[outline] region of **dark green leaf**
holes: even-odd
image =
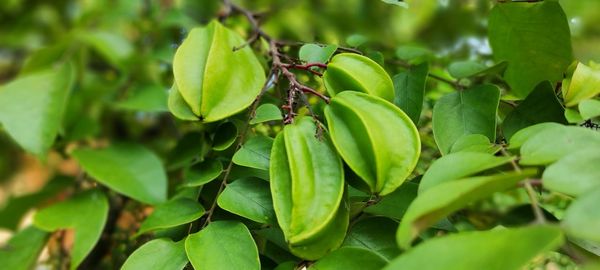
[[[237,138],[238,129],[234,123],[230,122],[225,122],[220,124],[213,138],[213,144],[212,148],[218,151],[222,151],[228,148],[233,145]]]
[[[388,259],[392,259],[397,256],[400,252],[395,241],[395,233],[398,226],[397,222],[385,217],[371,217],[359,221],[352,226],[344,242],[343,246],[350,246],[366,248]]]
[[[270,156],[271,148],[273,144],[273,139],[269,137],[259,135],[251,138],[246,142],[242,146],[234,155],[232,159],[233,162],[238,165],[257,169],[268,170],[269,168]]]
[[[411,119],[417,126],[421,113],[426,81],[429,69],[429,66],[427,62],[414,66],[407,70],[394,76],[393,78],[395,94],[394,104],[401,108]]]
[[[275,224],[276,222],[270,190],[269,183],[259,179],[251,178],[237,180],[227,185],[225,189],[218,198],[218,206],[230,212],[260,223],[271,224]]]
[[[223,170],[223,166],[220,160],[214,159],[210,159],[193,165],[185,170],[184,173],[185,182],[184,185],[188,187],[192,187],[199,186],[206,184],[218,178]]]

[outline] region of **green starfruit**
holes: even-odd
[[[349,90],[367,93],[376,96],[380,97],[391,102],[393,101],[395,96],[393,83],[391,78],[381,66],[369,58],[361,55],[349,53],[343,53],[334,56],[327,66],[327,69],[323,76],[325,86],[329,94],[333,96],[343,91]]]
[[[317,259],[339,246],[343,241],[348,224],[348,208],[343,199],[344,195],[344,176],[342,162],[331,143],[326,133],[317,135],[317,127],[309,116],[295,120],[293,124],[287,125],[281,133],[275,139],[271,152],[270,185],[276,217],[292,253],[306,259]]]
[[[263,68],[257,58],[248,46],[241,47],[246,41],[234,31],[223,26],[218,21],[213,21],[206,26],[193,29],[175,53],[173,64],[173,70],[175,83],[169,98],[169,107],[176,117],[189,121],[194,116],[198,119],[205,122],[212,122],[220,120],[239,112],[249,106],[259,93],[266,79]]]
[[[409,117],[400,109],[384,99],[359,92],[348,91],[339,94],[332,98],[330,105],[326,107],[325,114],[333,143],[335,147],[343,159],[348,165],[367,185],[372,193],[383,195],[389,194],[398,188],[406,179],[415,167],[420,153],[420,139],[417,129]]]

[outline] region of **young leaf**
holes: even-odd
[[[299,51],[299,59],[307,63],[324,63],[328,62],[331,57],[337,49],[337,45],[332,45],[334,44],[323,46],[309,43],[302,46]]]
[[[361,92],[380,97],[391,102],[394,100],[394,88],[392,80],[384,69],[375,62],[367,57],[361,55],[349,53],[342,53],[333,57],[323,75],[324,83],[328,93],[333,96],[343,91],[349,90]]]
[[[133,93],[126,99],[122,101],[116,103],[116,107],[128,110],[147,112],[163,112],[168,111],[167,103],[168,93],[165,89],[157,85],[149,85],[132,89]]]
[[[146,243],[137,249],[130,255],[122,266],[121,270],[180,270],[184,269],[188,262],[185,250],[185,239],[175,243],[169,239],[156,239]]]
[[[590,99],[588,100],[584,100],[579,103],[579,111],[584,119],[589,119],[594,118],[600,116],[600,100]]]
[[[43,249],[50,234],[44,231],[38,229],[33,226],[30,226],[15,234],[8,242],[5,246],[0,246],[0,264],[4,269],[19,270],[25,270],[34,269],[39,256]]]
[[[460,152],[447,155],[435,160],[427,171],[425,172],[419,185],[419,192],[420,194],[424,192],[428,189],[442,183],[451,181],[463,178],[506,164],[515,159],[514,157],[497,157],[490,154],[471,152]]]
[[[134,144],[116,144],[102,149],[80,148],[72,152],[72,156],[76,159],[86,172],[101,183],[116,191],[139,201],[150,204],[159,204],[166,201],[167,191],[167,178],[161,161],[154,153],[140,145]]]
[[[256,109],[255,115],[250,122],[250,124],[256,124],[270,121],[281,120],[283,119],[281,111],[277,106],[273,104],[267,103],[268,104],[263,104]]]
[[[568,107],[574,106],[578,104],[582,101],[593,97],[600,94],[600,70],[589,67],[581,63],[579,63],[576,68],[570,81],[567,88],[563,93],[565,104]]]
[[[226,187],[217,200],[219,207],[230,212],[257,222],[267,224],[275,224],[275,215],[269,187],[269,183],[259,179],[251,178],[246,178],[244,179],[239,179],[227,185]]]
[[[140,235],[150,231],[161,229],[169,228],[188,223],[200,218],[205,212],[204,208],[195,200],[187,198],[180,198],[171,200],[163,204],[156,206],[153,212],[145,219],[136,235]]]
[[[344,242],[343,246],[361,247],[368,249],[377,254],[387,259],[391,259],[397,256],[400,252],[394,239],[395,232],[398,226],[397,222],[385,217],[371,217],[359,221],[352,226]]]
[[[467,90],[451,93],[444,96],[435,104],[433,111],[433,131],[435,139],[440,151],[444,154],[449,153],[453,144],[462,136],[468,134],[481,134],[486,136],[493,142],[496,138],[496,117],[500,95],[500,91],[496,86],[490,85],[480,85]]]
[[[238,269],[257,270],[261,269],[256,245],[250,233],[244,224],[238,222],[228,221],[214,221],[199,232],[189,235],[185,241],[185,249],[188,258],[195,269],[227,270],[234,269]]]
[[[597,229],[600,228],[600,212],[596,210],[600,204],[600,185],[596,185],[594,189],[584,194],[573,202],[566,211],[564,218],[562,221],[562,226],[568,234],[578,238],[589,240],[600,243],[600,231]],[[577,179],[575,175],[572,179]]]
[[[559,248],[564,240],[560,228],[544,225],[512,229],[499,229],[481,232],[465,232],[432,239],[401,255],[390,263],[384,270],[418,269],[425,270],[443,269],[450,270],[478,269],[499,270],[520,270],[530,261],[539,254]]]
[[[28,74],[0,87],[0,122],[7,133],[25,150],[36,155],[39,159],[45,159],[46,153],[52,145],[61,128],[63,116],[74,77],[74,70],[70,64],[65,64],[57,67],[43,70]]]
[[[452,213],[460,209],[470,203],[487,197],[496,192],[502,191],[516,186],[517,183],[527,177],[534,175],[536,171],[532,169],[521,172],[514,172],[488,176],[484,176],[468,178],[442,183],[431,188],[416,197],[408,209],[401,222],[397,232],[397,240],[400,247],[404,249],[408,249],[414,239],[418,236],[420,232],[437,222],[447,215]]]
[[[352,91],[345,91],[332,98],[330,105],[325,108],[325,114],[333,143],[338,152],[351,169],[368,185],[371,193],[385,195],[391,193],[403,183],[415,167],[420,154],[420,140],[418,132],[415,126],[405,113],[391,103],[383,99],[363,93]]]
[[[537,84],[545,80],[558,81],[563,78],[563,73],[572,61],[572,53],[570,33],[567,18],[559,3],[554,1],[544,1],[536,3],[498,3],[492,10],[489,17],[488,37],[494,53],[494,58],[498,61],[507,61],[508,65],[504,77],[511,87],[512,93],[521,98],[526,97],[534,88]]]
[[[75,232],[75,237],[73,247],[71,251],[71,262],[70,269],[76,269],[79,265],[89,253],[100,238],[108,215],[108,201],[105,195],[101,192],[97,190],[88,190],[64,201],[50,206],[41,210],[35,214],[33,224],[39,228],[51,232],[60,229],[73,229]]]
[[[521,154],[521,158],[520,163],[526,165],[544,165],[552,163],[569,154],[578,150],[596,147],[600,147],[600,133],[580,127],[568,126],[553,126],[544,129],[536,133],[523,143],[520,150]]]
[[[265,170],[269,169],[270,156],[271,148],[273,143],[273,139],[269,137],[259,135],[251,138],[246,142],[242,146],[234,155],[232,159],[233,162],[238,165],[258,169]]]
[[[574,196],[578,196],[592,189],[600,188],[600,170],[597,169],[600,162],[600,153],[597,149],[600,144],[594,148],[584,149],[572,153],[560,159],[555,163],[547,167],[543,174],[543,178],[544,188]]]
[[[310,270],[335,270],[339,269],[352,270],[378,270],[385,266],[387,262],[385,258],[367,249],[358,247],[343,247],[336,250],[322,258],[308,268]]]
[[[408,115],[415,125],[417,125],[420,117],[422,108],[426,81],[429,70],[429,66],[427,62],[414,66],[409,69],[394,76],[393,80],[395,95],[394,104],[403,110]]]
[[[184,178],[185,180],[184,185],[188,187],[194,187],[203,185],[208,183],[218,178],[223,170],[223,166],[220,160],[214,159],[210,159],[193,165],[188,168],[184,171]]]
[[[266,80],[265,74],[259,61],[249,46],[243,46],[246,41],[236,32],[225,27],[216,21],[212,21],[207,26],[193,29],[176,52],[173,63],[173,73],[178,92],[193,114],[205,122],[214,122],[225,118],[241,111],[249,106],[259,93]],[[179,104],[178,108],[183,105],[181,100],[173,104]],[[237,51],[232,49],[240,47]]]

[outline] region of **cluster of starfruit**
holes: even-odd
[[[383,68],[367,57],[357,54],[342,53],[334,56],[329,62],[323,76],[325,88],[332,98],[324,110],[326,127],[316,122],[310,117],[297,117],[276,136],[270,153],[270,188],[277,221],[293,254],[304,259],[315,260],[342,245],[348,228],[350,209],[347,196],[347,182],[344,162],[358,181],[351,182],[353,186],[376,196],[383,196],[396,190],[408,177],[416,165],[420,152],[420,141],[418,131],[409,117],[392,102],[395,96],[392,80]],[[174,60],[175,81],[169,100],[170,108],[174,115],[183,119],[209,122],[223,119],[248,107],[256,97],[265,81],[264,71],[256,57],[248,46],[238,50],[231,49],[244,43],[243,39],[234,32],[213,21],[206,27],[193,30],[177,51]]]

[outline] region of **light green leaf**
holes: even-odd
[[[238,165],[258,169],[265,170],[269,169],[270,156],[271,148],[273,144],[273,139],[269,137],[259,135],[249,139],[234,155],[232,159],[233,162]]]
[[[412,64],[416,64],[424,62],[428,60],[433,57],[433,52],[426,48],[410,45],[403,46],[396,48],[395,55],[400,59],[408,62]]]
[[[426,62],[412,67],[405,71],[394,76],[393,79],[395,94],[394,104],[403,110],[411,119],[415,125],[417,125],[421,114],[423,103],[424,94],[426,81],[429,70],[429,66]]]
[[[490,142],[489,138],[484,135],[480,134],[469,134],[461,136],[451,147],[450,153],[465,152],[472,152],[487,153],[492,154],[496,153],[501,149],[501,145],[497,145]]]
[[[496,60],[501,61],[507,60],[508,64],[504,77],[510,86],[513,94],[521,98],[526,97],[538,83],[547,80],[554,82],[562,79],[564,72],[572,61],[571,37],[566,16],[558,2],[554,1],[545,1],[536,3],[498,3],[492,10],[489,17],[488,37]]]
[[[346,43],[347,44],[352,47],[359,47],[369,41],[369,38],[363,35],[358,34],[354,34],[349,36],[348,36],[345,41]]]
[[[520,163],[526,165],[544,165],[552,163],[569,154],[579,150],[591,148],[600,147],[600,133],[585,128],[572,126],[554,126],[544,129],[538,132],[525,141],[521,147],[521,158]]]
[[[251,178],[244,179],[239,179],[227,185],[224,190],[218,198],[217,203],[223,209],[235,214],[260,223],[269,224],[275,224],[276,221],[269,187],[269,183],[259,179]]]
[[[69,63],[61,66],[30,73],[0,87],[0,122],[7,133],[25,150],[36,155],[39,159],[45,159],[46,154],[61,129],[62,121],[68,98],[74,79],[73,68]]]
[[[195,164],[188,168],[184,172],[184,177],[185,181],[184,185],[188,187],[194,187],[203,185],[212,181],[218,178],[221,174],[223,170],[223,166],[220,160],[214,159],[210,159],[199,163]]]
[[[267,104],[263,104],[256,109],[255,115],[250,122],[250,124],[256,124],[271,121],[281,120],[283,119],[282,114],[279,108],[275,105],[270,103],[265,103]]]
[[[560,129],[563,125],[550,122],[546,122],[548,123],[543,123],[530,126],[520,130],[517,132],[510,138],[509,149],[515,149],[519,148],[531,137],[545,129],[558,128]]]
[[[373,217],[360,220],[352,226],[344,242],[343,246],[349,246],[366,248],[374,252],[387,259],[391,259],[397,256],[400,252],[394,239],[395,232],[398,226],[397,222],[385,217]]]
[[[493,142],[496,138],[496,117],[500,95],[500,91],[496,86],[490,85],[482,85],[465,90],[448,94],[442,97],[435,105],[433,111],[433,131],[435,139],[440,151],[444,154],[449,153],[453,144],[462,136],[468,134],[481,134],[486,136]]]
[[[436,270],[440,269],[451,270],[483,269],[490,270],[519,270],[539,254],[556,249],[561,246],[564,240],[561,230],[557,227],[542,225],[511,229],[497,229],[489,231],[475,232],[465,232],[431,239],[401,255],[390,263],[384,270],[418,269],[423,270]]]
[[[408,8],[408,4],[402,0],[380,0],[383,1],[385,3],[394,5],[405,8]]]
[[[185,239],[175,243],[169,239],[156,239],[146,243],[137,249],[130,255],[122,266],[121,270],[179,270],[184,269],[188,262],[185,250]]]
[[[181,95],[176,84],[173,84],[172,88],[169,90],[168,103],[168,107],[172,114],[179,119],[184,120],[192,121],[196,121],[200,120],[191,110]]]
[[[565,212],[565,216],[561,224],[568,234],[578,238],[594,241],[600,243],[600,222],[600,212],[596,210],[600,204],[600,185],[597,184],[595,188],[588,188],[587,192],[573,202]],[[577,176],[573,176],[572,180],[579,180]],[[595,180],[599,180],[598,176]],[[596,161],[595,165],[599,164]]]
[[[76,269],[79,265],[90,252],[96,243],[100,239],[108,214],[108,201],[105,195],[101,192],[97,190],[89,190],[85,192],[78,194],[65,201],[57,203],[41,210],[35,214],[33,224],[39,228],[50,232],[61,229],[73,229],[75,232],[75,237],[73,247],[71,251],[71,262],[70,269]]]
[[[522,172],[514,172],[488,176],[472,177],[443,183],[430,188],[418,196],[416,198],[409,207],[406,213],[402,219],[396,235],[399,246],[404,249],[408,249],[414,239],[418,236],[420,232],[439,221],[444,217],[462,208],[470,203],[487,197],[496,192],[503,191],[510,188],[515,187],[518,182],[537,173],[533,168]]]
[[[503,61],[492,66],[488,66],[482,63],[475,61],[457,61],[459,62],[454,62],[449,65],[448,70],[449,74],[453,77],[459,79],[492,74],[500,73],[505,70],[507,66],[507,62]]]
[[[508,114],[503,122],[503,133],[506,139],[510,139],[516,132],[526,127],[536,124],[546,122],[553,122],[566,124],[567,122],[564,116],[564,109],[558,100],[552,86],[549,81],[545,81],[536,86],[536,87],[527,97],[524,101],[519,104],[512,112]]]
[[[600,100],[588,99],[590,100],[584,100],[579,103],[579,110],[581,114],[581,116],[585,119],[589,119],[594,118],[600,116]]]
[[[515,159],[514,157],[497,157],[490,154],[473,152],[460,152],[447,155],[435,160],[424,174],[419,186],[419,193],[421,194],[430,188],[443,183],[471,176],[502,165],[506,164]]]
[[[567,85],[568,86],[563,93],[565,104],[568,107],[574,106],[578,104],[582,101],[593,97],[600,94],[600,70],[589,67],[581,63],[579,63],[576,68],[570,81]]]
[[[119,108],[130,110],[148,112],[163,112],[168,111],[167,100],[168,96],[168,92],[161,87],[157,85],[152,85],[148,86],[140,87],[132,89],[134,90],[128,98],[115,104]]]
[[[597,150],[600,144],[592,148],[583,148],[560,159],[555,163],[547,167],[543,174],[543,178],[544,188],[574,196],[578,196],[588,191],[596,188],[600,188],[600,171],[597,166],[600,164],[600,152]]]
[[[309,63],[324,63],[328,62],[331,57],[337,49],[337,45],[332,45],[334,44],[323,46],[309,43],[302,46],[299,51],[299,59],[304,62]]]
[[[117,144],[101,149],[81,148],[72,152],[72,156],[76,159],[86,172],[101,183],[116,191],[139,201],[150,204],[159,204],[166,201],[167,191],[167,178],[161,161],[154,153],[140,145],[134,144]]]
[[[250,233],[244,224],[238,222],[228,221],[214,221],[199,232],[189,235],[185,242],[185,248],[188,258],[195,269],[226,270],[236,269],[253,270],[260,270],[260,264],[257,247]]]
[[[111,32],[105,31],[96,31],[94,32],[86,32],[81,35],[81,39],[96,50],[101,55],[111,64],[118,67],[123,67],[125,61],[133,55],[134,49],[131,43],[124,37],[112,31]]]
[[[310,270],[336,270],[340,269],[349,270],[379,270],[386,265],[387,261],[385,258],[367,249],[359,247],[343,247],[336,250],[322,258],[308,268]]]
[[[33,226],[30,226],[13,235],[6,245],[0,247],[0,264],[4,269],[19,270],[25,270],[34,269],[40,254],[45,245],[50,234],[44,231],[38,229]]]
[[[204,208],[195,200],[187,198],[180,198],[171,200],[163,204],[156,206],[153,212],[145,219],[136,235],[140,235],[150,231],[169,228],[184,224],[189,223],[201,217],[205,212]]]
[[[583,117],[581,116],[580,112],[572,108],[565,108],[564,116],[566,119],[568,123],[573,124],[580,123],[584,121]]]

